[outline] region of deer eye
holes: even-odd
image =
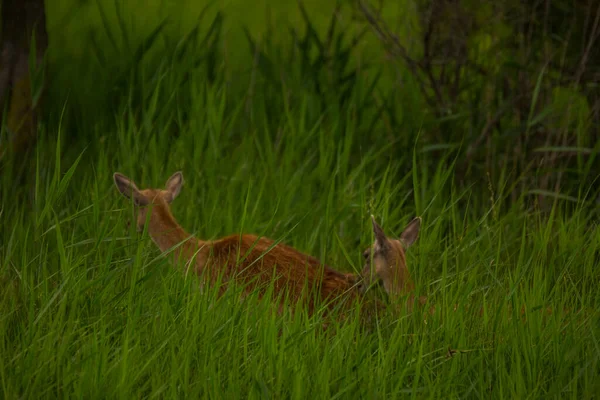
[[[366,261],[367,260],[370,258],[370,250],[365,250],[367,251],[363,252],[363,257]]]

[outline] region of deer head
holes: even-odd
[[[123,174],[116,172],[113,176],[114,182],[120,193],[127,198],[132,199],[137,211],[137,228],[138,232],[143,231],[144,226],[150,206],[159,207],[160,209],[169,210],[169,205],[180,193],[183,182],[183,174],[179,172],[174,173],[167,181],[164,189],[148,189],[140,190],[134,182]]]
[[[406,226],[399,239],[388,238],[381,227],[377,223],[372,215],[372,222],[375,241],[363,254],[365,261],[365,265],[362,274],[364,282],[367,286],[381,280],[388,295],[395,296],[406,294],[414,290],[414,285],[407,267],[405,251],[417,240],[419,232],[421,221],[420,217],[415,218]]]

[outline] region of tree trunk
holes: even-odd
[[[35,34],[36,52],[36,64],[35,69],[44,68],[43,62],[48,43],[44,0],[2,0],[1,19],[0,90],[0,105],[3,117],[6,111],[6,119],[2,122],[8,133],[8,147],[0,151],[0,160],[8,150],[13,153],[13,159],[24,159],[24,154],[35,145],[37,134],[37,120],[36,115],[39,108],[41,96],[33,95],[42,92],[43,81],[31,82],[29,59],[32,36]]]

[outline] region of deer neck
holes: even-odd
[[[199,241],[194,238],[179,225],[172,214],[167,204],[155,204],[152,209],[148,229],[149,235],[158,248],[163,252],[167,251],[175,246],[179,246],[185,248],[189,247],[192,243],[195,244]]]
[[[398,297],[406,295],[411,293],[415,290],[414,284],[410,276],[407,271],[403,268],[395,271],[383,279],[384,288],[388,294],[393,297]]]

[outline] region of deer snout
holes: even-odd
[[[142,233],[143,231],[143,227],[136,223],[136,230],[138,233]],[[131,221],[129,220],[128,219],[125,223],[127,231],[128,230],[131,228]]]

